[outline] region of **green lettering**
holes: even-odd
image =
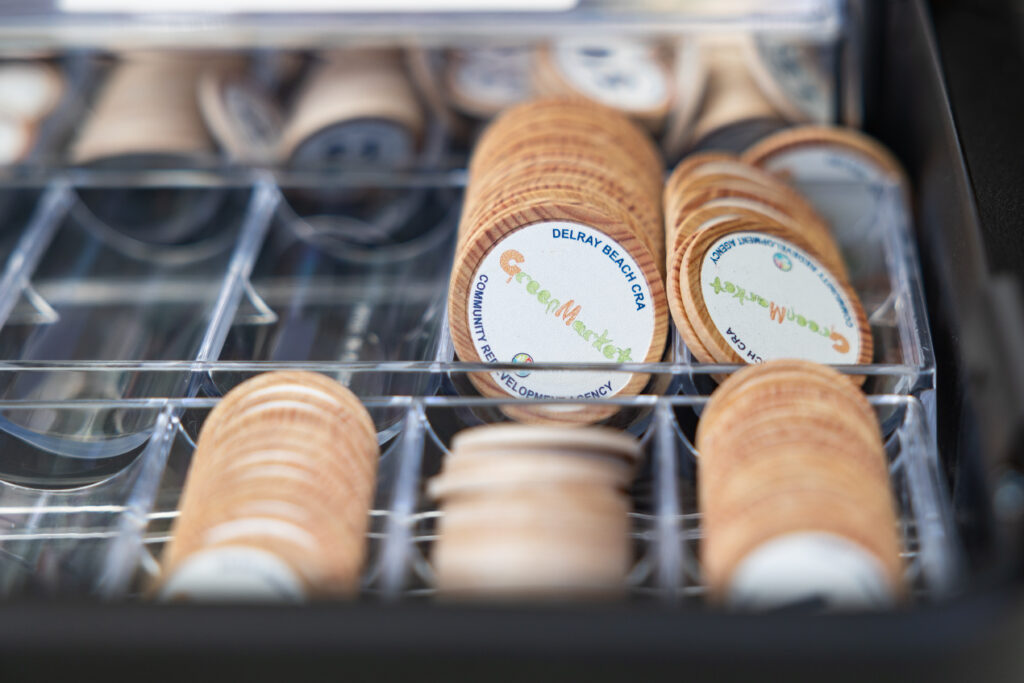
[[[528,293],[532,294],[536,294],[540,287],[539,282],[535,280],[531,280],[531,282],[527,284],[526,289]]]

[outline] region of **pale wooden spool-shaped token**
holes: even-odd
[[[280,139],[278,153],[280,158],[299,163],[336,162],[368,164],[399,167],[413,163],[424,128],[423,113],[404,69],[400,53],[389,50],[350,50],[325,54],[304,81]]]
[[[605,427],[593,427],[573,429],[519,425],[490,425],[462,430],[452,440],[452,450],[459,453],[476,453],[485,454],[493,449],[506,449],[513,448],[526,450],[553,449],[606,454],[620,457],[633,462],[639,460],[641,453],[640,445],[636,438],[619,430]]]
[[[71,160],[75,163],[87,163],[109,158],[148,155],[165,155],[192,158],[213,152],[213,142],[200,113],[197,98],[197,85],[200,72],[211,67],[209,57],[198,54],[146,54],[130,55],[116,65],[102,87],[80,132],[71,148]]]

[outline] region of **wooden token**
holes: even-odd
[[[804,238],[782,227],[738,218],[695,233],[682,244],[683,256],[678,269],[668,276],[679,279],[682,307],[701,343],[720,362],[759,362],[781,357],[799,357],[838,364],[870,363],[873,347],[870,328],[855,292],[846,282],[831,275]],[[728,259],[725,254],[739,247]],[[710,312],[708,295],[713,295]],[[788,277],[795,270],[797,277]]]
[[[469,168],[485,167],[490,165],[490,146],[496,144],[507,135],[514,141],[521,140],[525,132],[551,118],[562,130],[562,135],[569,135],[574,130],[586,130],[587,135],[610,136],[609,144],[631,151],[646,169],[655,169],[659,184],[663,164],[660,153],[649,136],[617,111],[580,99],[558,98],[540,98],[524,102],[505,111],[490,124],[474,148],[474,154]]]
[[[191,157],[212,153],[214,145],[199,110],[197,85],[200,72],[212,68],[209,56],[194,54],[172,56],[146,53],[125,58],[115,66],[103,85],[82,128],[71,147],[71,158],[74,163],[88,163],[110,158],[157,154]],[[221,64],[226,68],[232,63],[227,60]]]
[[[702,566],[712,597],[722,600],[729,593],[732,580],[743,560],[775,539],[803,533],[825,534],[852,543],[877,560],[881,577],[891,595],[901,594],[902,566],[885,455],[876,416],[862,393],[831,368],[802,360],[779,360],[743,369],[722,383],[702,413],[696,441],[700,454],[699,498],[703,517]],[[840,577],[821,577],[823,590],[841,590],[842,572],[860,572],[855,563],[839,566]],[[828,545],[808,543],[802,552],[824,552]],[[771,580],[760,587],[754,582],[744,590],[771,590]]]
[[[423,113],[404,69],[400,53],[395,51],[366,49],[326,53],[305,80],[280,138],[278,156],[296,163],[365,163],[388,167],[400,167],[413,163],[424,129]]]
[[[523,206],[533,198],[546,198],[556,194],[563,199],[582,196],[585,203],[606,208],[621,218],[649,251],[659,269],[664,257],[660,227],[663,220],[656,204],[637,195],[635,188],[606,175],[597,168],[556,161],[548,163],[529,163],[518,169],[514,169],[489,189],[482,190],[463,218],[462,246],[476,237],[496,212],[509,207]]]
[[[534,453],[514,452],[495,457],[470,458],[451,456],[447,459],[443,475],[430,481],[429,494],[436,500],[495,488],[495,482],[501,482],[502,487],[531,487],[537,484],[550,482],[565,483],[572,482],[613,487],[625,487],[632,477],[631,469],[623,462],[599,457],[568,454]]]
[[[672,76],[668,64],[668,55],[660,48],[640,41],[625,39],[612,40],[563,39],[538,47],[534,71],[534,82],[538,93],[552,95],[576,94],[621,111],[652,131],[658,131],[662,128],[674,96]]]
[[[365,531],[373,495],[377,454],[376,433],[369,416],[352,394],[338,383],[315,373],[267,373],[245,381],[230,392],[209,415],[199,439],[181,502],[174,537],[163,558],[164,577],[169,577],[194,554],[214,548],[242,546],[267,551],[301,573],[313,593],[329,595],[350,593],[356,588],[365,553]]]
[[[37,122],[53,111],[64,92],[64,80],[61,73],[47,63],[36,61],[0,61],[0,116],[27,122]]]
[[[808,125],[786,129],[764,139],[743,153],[744,161],[789,180],[830,180],[875,183],[897,183],[907,188],[908,184],[906,173],[894,155],[877,141],[858,131],[847,128]]]
[[[512,106],[530,97],[533,93],[531,78],[532,46],[510,46],[506,47],[481,47],[448,51],[444,80],[449,101],[460,111],[473,117],[487,119]]]
[[[640,445],[635,437],[616,429],[600,427],[569,429],[520,425],[489,425],[460,431],[452,440],[452,449],[459,453],[485,453],[493,449],[548,450],[597,453],[617,456],[636,462],[641,454]]]
[[[847,401],[848,410],[859,415],[866,425],[877,425],[877,416],[860,389],[851,382],[844,382],[843,378],[852,379],[825,365],[799,359],[786,358],[773,360],[743,368],[734,373],[716,389],[703,412],[697,435],[698,443],[701,438],[701,430],[710,428],[717,412],[724,410],[735,393],[753,385],[756,390],[758,383],[781,387],[788,382],[796,382],[801,385],[816,379],[826,383],[837,396]]]

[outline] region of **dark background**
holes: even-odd
[[[1024,0],[935,0],[931,3],[940,54],[950,96],[950,101],[976,198],[978,211],[984,233],[987,256],[993,271],[1020,275],[1024,269]]]

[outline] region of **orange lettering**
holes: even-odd
[[[833,342],[833,349],[840,353],[847,353],[850,349],[849,343],[846,337],[836,331],[832,331],[830,338]]]
[[[770,319],[775,320],[777,315],[777,323],[782,324],[785,318],[786,312],[786,307],[777,307],[775,303],[771,301],[770,306]]]
[[[581,311],[581,306],[577,305],[570,310],[570,307],[576,303],[571,299],[555,310],[554,314],[563,318],[567,326],[574,322],[576,318]]]
[[[516,264],[521,263],[525,260],[524,256],[518,251],[510,249],[505,251],[500,258],[500,266],[509,276],[506,282],[508,283],[522,270]]]

